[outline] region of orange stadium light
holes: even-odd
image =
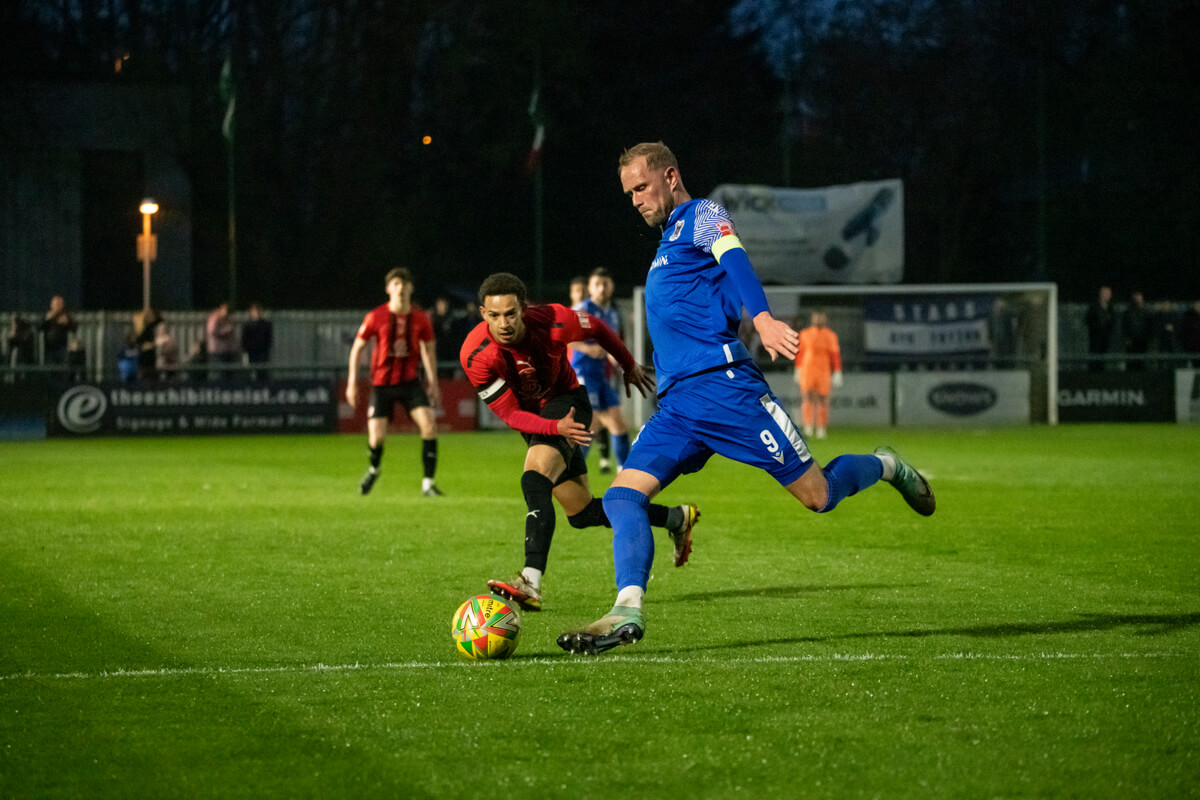
[[[156,237],[151,230],[151,216],[159,210],[158,204],[151,198],[144,198],[139,208],[143,218],[143,233],[137,237],[137,245],[138,257],[143,266],[143,310],[148,310],[150,306],[150,280],[151,262],[155,260],[157,254]]]

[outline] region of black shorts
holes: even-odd
[[[416,408],[431,406],[429,400],[420,380],[412,380],[400,384],[384,386],[372,386],[368,417],[375,418],[391,419],[397,402],[409,412]]]
[[[544,444],[555,448],[563,457],[566,467],[556,486],[566,481],[587,473],[586,461],[582,449],[565,437],[558,435],[532,434],[521,433],[527,445]],[[558,420],[565,416],[570,408],[574,408],[576,421],[590,428],[593,412],[584,387],[583,386],[547,401],[538,414],[543,418]]]

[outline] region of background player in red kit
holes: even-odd
[[[510,427],[522,433],[528,446],[521,486],[527,505],[524,569],[512,579],[488,581],[489,589],[529,610],[542,609],[541,582],[556,521],[552,498],[558,501],[573,527],[610,526],[600,499],[592,496],[587,479],[587,466],[579,446],[590,442],[591,405],[569,362],[567,343],[593,339],[616,358],[624,372],[627,395],[634,386],[645,395],[655,387],[616,334],[600,320],[558,304],[528,305],[525,284],[514,275],[499,272],[486,278],[478,292],[483,321],[468,334],[459,355],[462,367],[483,401]],[[700,513],[694,505],[668,507],[651,504],[649,511],[651,525],[667,528],[674,542],[676,567],[686,562],[691,549],[691,531]]]
[[[409,269],[400,267],[390,270],[385,277],[385,288],[390,300],[367,313],[359,329],[350,353],[346,397],[351,406],[356,404],[358,368],[361,353],[370,340],[376,342],[371,357],[372,390],[368,420],[369,467],[361,482],[361,492],[365,495],[370,491],[379,474],[388,424],[397,403],[402,404],[418,428],[422,441],[422,493],[426,496],[441,496],[441,492],[434,483],[437,461],[437,437],[434,411],[431,406],[437,403],[439,394],[433,327],[427,314],[412,304],[413,280]],[[419,372],[423,365],[428,391],[422,384]]]

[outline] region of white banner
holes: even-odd
[[[845,373],[843,386],[832,391],[830,397],[830,427],[888,427],[892,424],[891,387],[892,376],[888,373]],[[799,426],[801,422],[799,389],[794,380],[794,372],[772,372],[766,374],[768,383],[772,391],[786,407],[794,422]]]
[[[988,319],[977,319],[932,325],[928,323],[889,323],[867,320],[864,325],[864,342],[865,350],[872,353],[889,354],[912,354],[933,355],[985,350],[990,347]]]
[[[965,372],[902,372],[896,374],[896,425],[955,425],[1028,424],[1030,420],[1030,373],[1025,370],[990,370]]]
[[[708,198],[722,204],[729,212],[760,280],[765,283],[794,284],[893,284],[902,281],[904,264],[903,183],[897,179],[812,189],[792,189],[756,185],[724,184],[715,188]]]
[[[1180,423],[1200,423],[1200,370],[1192,369],[1176,369],[1175,374],[1176,420]]]

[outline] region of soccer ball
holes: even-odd
[[[458,609],[453,618],[451,631],[458,652],[468,658],[477,660],[506,658],[514,652],[517,646],[521,629],[521,620],[516,610],[497,597],[490,595],[477,595],[464,602]]]

